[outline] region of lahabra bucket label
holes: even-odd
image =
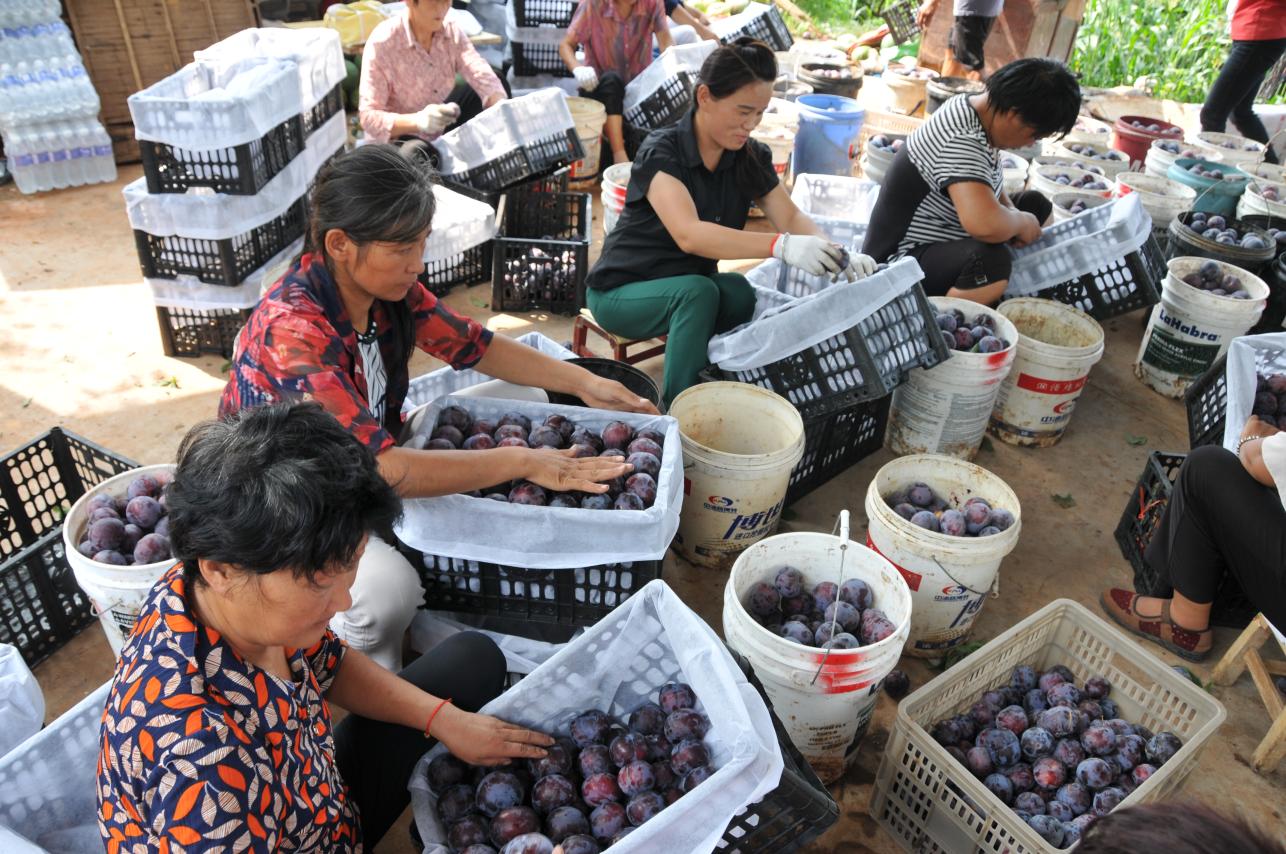
[[[1145,351],[1141,361],[1158,370],[1182,376],[1198,376],[1211,366],[1219,353],[1220,343],[1207,344],[1176,336],[1167,329],[1154,325]],[[1175,327],[1177,319],[1167,316],[1163,309],[1159,318],[1168,325]],[[1180,331],[1188,334],[1185,330],[1190,327],[1184,323]]]

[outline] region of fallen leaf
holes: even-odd
[[[470,298],[470,303],[479,308],[486,309],[490,308],[489,302],[481,299],[475,298]]]
[[[1055,494],[1051,495],[1052,500],[1058,505],[1065,509],[1076,506],[1076,502],[1073,496],[1069,493],[1065,494]]]
[[[220,372],[225,374],[230,372],[233,363],[229,360],[227,360],[221,365]]]
[[[1127,434],[1126,439],[1127,443],[1132,446],[1141,446],[1147,444],[1147,437],[1131,435]]]
[[[23,401],[21,405],[24,409],[29,407],[29,406],[33,401],[33,397],[28,397]]]
[[[168,377],[157,380],[156,385],[160,387],[169,387],[177,389],[181,387],[178,380],[175,376],[170,376]]]

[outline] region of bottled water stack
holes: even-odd
[[[20,192],[29,193],[115,180],[116,171],[110,138],[97,117],[101,104],[65,23],[61,20],[59,0],[0,0],[0,128],[10,169]]]

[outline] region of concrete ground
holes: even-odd
[[[140,275],[119,188],[140,174],[138,167],[125,167],[117,183],[22,197],[11,184],[0,188],[0,220],[4,222],[0,258],[0,451],[14,448],[57,424],[143,463],[170,462],[187,427],[213,415],[226,378],[223,358],[180,360],[163,357],[153,307]],[[1001,476],[1021,498],[1024,521],[1022,540],[1003,564],[1000,596],[989,600],[975,623],[974,639],[987,640],[1054,599],[1068,597],[1095,610],[1099,589],[1129,583],[1129,571],[1111,536],[1150,449],[1184,451],[1187,441],[1183,404],[1155,395],[1134,378],[1131,367],[1141,335],[1141,317],[1137,314],[1107,321],[1107,354],[1094,370],[1064,441],[1052,448],[1029,451],[989,441],[976,462]],[[1189,778],[1186,795],[1223,810],[1241,812],[1268,826],[1281,826],[1286,769],[1259,776],[1249,768],[1248,757],[1270,724],[1247,677],[1231,687],[1213,689],[1228,711],[1227,721]],[[831,791],[840,805],[840,822],[807,850],[829,854],[894,851],[896,846],[867,813],[873,780],[895,711],[893,702],[882,697],[856,764]],[[52,719],[111,676],[113,661],[100,628],[94,625],[35,670]],[[863,498],[870,478],[892,455],[883,449],[798,502],[787,513],[781,530],[829,532],[840,508],[853,512],[855,540],[864,530]],[[570,339],[570,319],[542,314],[493,314],[488,310],[489,284],[457,289],[447,303],[510,335],[537,330],[560,342]],[[700,615],[718,630],[725,573],[696,569],[670,555],[665,565],[665,578]],[[1236,632],[1220,629],[1211,663],[1192,667],[1204,679]],[[918,688],[935,674],[921,663],[907,658],[902,664]],[[410,850],[401,826],[379,848],[387,852]],[[417,353],[414,374],[437,364]],[[1053,495],[1072,495],[1072,506],[1056,504]],[[1172,664],[1178,660],[1149,645],[1148,650]],[[660,359],[644,366],[659,378]]]

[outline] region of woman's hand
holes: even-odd
[[[840,272],[844,261],[845,252],[841,247],[825,238],[812,235],[783,233],[779,235],[773,246],[772,254],[789,266],[797,267],[814,276],[834,276]]]
[[[936,11],[938,4],[938,0],[926,0],[918,9],[916,13],[916,23],[920,30],[926,31]]]
[[[1019,248],[1029,245],[1040,239],[1043,233],[1039,220],[1032,213],[1020,211],[1015,211],[1011,213],[1019,218],[1019,226],[1016,234],[1009,243]]]
[[[533,449],[527,453],[527,469],[522,477],[547,489],[560,492],[577,491],[592,493],[605,493],[609,487],[604,482],[628,474],[634,467],[616,457],[601,457],[579,458],[574,457],[575,450]]]
[[[543,758],[547,752],[544,748],[554,744],[554,739],[550,736],[508,723],[488,715],[467,712],[447,703],[434,720],[429,734],[445,745],[452,754],[468,764],[487,766],[501,765],[515,758]]]
[[[653,415],[659,415],[657,408],[649,401],[633,393],[620,382],[600,377],[586,371],[588,375],[577,395],[588,407]]]

